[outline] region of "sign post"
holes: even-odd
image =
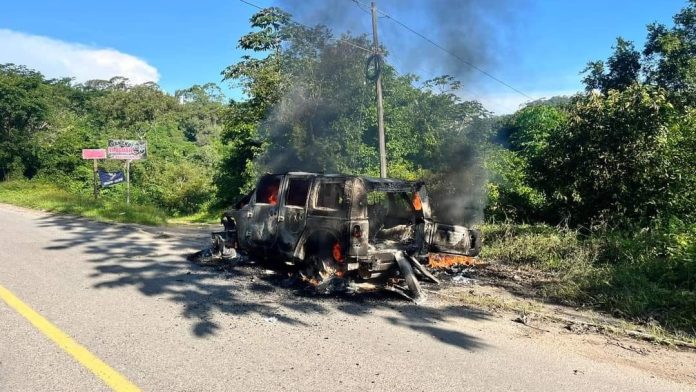
[[[97,182],[98,172],[98,164],[96,159],[93,159],[93,182],[94,188],[93,190],[95,201],[98,197],[98,186]]]
[[[97,199],[99,191],[97,180],[98,180],[98,159],[105,159],[107,154],[106,149],[82,149],[82,159],[89,159],[93,160],[93,174],[94,198]]]
[[[130,205],[130,165],[132,160],[147,159],[147,142],[143,140],[115,140],[113,139],[108,141],[107,154],[109,159],[125,160],[126,172],[126,188],[127,186],[126,199],[127,205]]]
[[[130,164],[131,160],[126,160],[126,174],[127,194],[127,204],[129,207],[130,203]]]

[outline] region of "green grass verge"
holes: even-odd
[[[219,224],[221,216],[224,211],[223,209],[204,209],[204,210],[188,215],[181,216],[177,216],[169,218],[168,222],[172,224]]]
[[[674,222],[668,225],[632,231],[607,231],[584,235],[574,231],[542,225],[525,225],[505,224],[487,225],[483,227],[485,241],[481,257],[486,260],[553,273],[558,279],[537,283],[541,285],[540,294],[549,299],[580,304],[590,304],[618,316],[650,325],[658,325],[670,332],[693,339],[696,335],[696,225]]]
[[[135,223],[149,225],[162,225],[167,223],[167,215],[161,210],[152,206],[131,205],[127,206],[124,202],[102,199],[94,200],[91,195],[81,195],[68,192],[53,184],[37,181],[19,180],[21,181],[0,182],[0,202],[30,208],[53,212],[77,215],[100,221],[111,221],[127,223]]]

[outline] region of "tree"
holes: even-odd
[[[251,27],[257,29],[239,38],[238,48],[258,53],[267,53],[266,58],[259,58],[248,55],[243,56],[241,61],[229,66],[222,72],[223,80],[236,83],[248,98],[244,101],[232,101],[226,118],[222,139],[224,144],[223,157],[215,179],[217,186],[219,200],[225,204],[232,203],[249,189],[256,175],[254,161],[263,151],[264,144],[260,139],[257,129],[263,119],[274,105],[279,101],[282,94],[280,56],[282,38],[290,23],[290,16],[279,8],[271,7],[254,14],[250,19]]]
[[[186,137],[189,141],[195,142],[200,146],[204,146],[215,144],[222,132],[223,124],[223,117],[225,116],[224,95],[220,87],[213,83],[209,83],[202,85],[195,85],[188,88],[175,91],[175,97],[179,100],[181,112],[180,119],[180,126],[183,130]]]
[[[546,105],[536,105],[523,108],[515,114],[511,122],[511,127],[510,140],[512,148],[523,153],[535,166],[543,165],[543,161],[548,152],[549,140],[553,137],[555,133],[561,132],[567,121],[567,115],[564,110],[554,106]],[[535,173],[530,173],[531,176],[538,175],[539,171]]]
[[[49,87],[42,75],[23,66],[17,66],[13,64],[0,65],[0,180],[6,180],[10,175],[23,176],[32,176],[36,174],[39,164],[36,154],[35,137],[39,133],[47,128],[51,107],[49,99]]]
[[[672,173],[675,168],[665,157],[670,156],[669,140],[673,137],[677,118],[674,108],[668,101],[664,90],[655,87],[635,85],[622,91],[610,90],[606,96],[596,93],[578,97],[568,116],[569,120],[562,132],[554,132],[548,140],[548,152],[544,157],[547,178],[552,182],[549,188],[561,215],[570,216],[575,223],[582,223],[621,224],[629,221],[638,222],[647,222],[670,210],[667,205],[672,202],[664,192],[674,180]]]
[[[674,102],[680,105],[693,106],[696,102],[696,0],[689,0],[688,5],[673,17],[675,27],[669,28],[661,24],[652,24],[648,26],[648,35],[643,53],[646,57],[647,78],[650,83],[654,83],[668,91]]]
[[[114,129],[123,136],[145,138],[145,131],[148,124],[165,115],[176,111],[177,103],[175,98],[161,91],[155,83],[148,83],[129,87],[126,79],[113,77],[110,82],[115,87],[109,90],[108,94],[104,94],[95,99],[94,105],[98,114],[94,119],[100,126]]]
[[[583,71],[587,75],[582,79],[587,91],[598,90],[606,94],[610,90],[622,90],[638,82],[639,82],[641,69],[640,54],[635,48],[633,43],[618,36],[615,47],[613,47],[614,51],[605,64],[603,61],[591,61]]]

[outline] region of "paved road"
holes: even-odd
[[[424,391],[688,391],[694,387],[654,376],[647,370],[605,360],[599,361],[574,349],[575,341],[539,338],[527,327],[510,322],[508,318],[434,301],[421,308],[392,297],[359,299],[314,297],[278,287],[279,276],[258,267],[231,270],[191,265],[181,256],[198,245],[193,241],[148,232],[125,225],[109,225],[0,205],[0,285],[142,390],[161,391],[332,391],[336,390],[371,391],[395,390]],[[0,299],[0,391],[89,391],[110,390],[105,383],[44,335],[25,318]],[[203,232],[196,240],[206,241]]]

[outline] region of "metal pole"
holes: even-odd
[[[127,192],[127,206],[131,205],[130,204],[130,160],[127,160],[126,165],[126,172]]]
[[[387,168],[386,153],[385,138],[383,114],[383,103],[381,79],[381,72],[378,72],[376,80],[377,109],[378,121],[379,148],[380,162],[380,175],[383,179],[387,177]],[[372,25],[373,33],[373,47],[374,55],[380,55],[379,50],[377,27],[377,11],[375,2],[371,2]]]
[[[98,187],[97,183],[98,175],[98,164],[97,159],[93,159],[93,177],[94,195],[95,201],[98,197]]]

